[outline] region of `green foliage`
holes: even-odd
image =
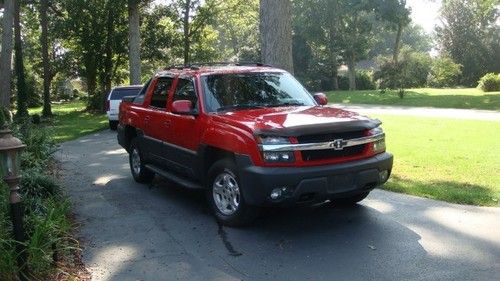
[[[373,73],[369,71],[365,71],[359,70],[360,71],[356,71],[356,85],[358,90],[372,90],[376,89],[376,85],[373,79]],[[349,90],[349,80],[348,78],[344,76],[340,76],[339,79],[339,89],[342,90]]]
[[[448,54],[457,63],[463,66],[460,83],[467,86],[475,86],[480,77],[489,72],[500,72],[500,25],[498,25],[498,21],[500,14],[499,4],[498,0],[448,0],[443,2],[443,6],[440,12],[442,25],[436,28],[436,32],[437,40],[443,53]]]
[[[28,215],[25,222],[27,234],[30,238],[27,242],[27,251],[29,270],[31,276],[35,277],[46,276],[52,272],[55,261],[69,252],[73,247],[73,242],[69,236],[72,227],[68,217],[70,209],[70,205],[68,201],[55,198],[50,198],[41,201],[46,210],[44,213],[37,213],[33,212]]]
[[[462,66],[456,63],[449,57],[444,56],[442,57],[436,58],[433,60],[429,76],[428,81],[429,86],[436,87],[452,87],[458,85],[458,80],[462,72]]]
[[[19,138],[21,139],[26,146],[21,156],[21,165],[22,169],[32,169],[34,168],[44,170],[48,164],[56,150],[56,146],[51,136],[51,130],[49,129],[32,124],[31,120],[27,118],[27,120],[15,127],[14,130]]]
[[[17,267],[15,251],[15,242],[12,238],[12,227],[10,221],[8,200],[8,189],[2,181],[0,184],[0,280],[15,280],[15,274],[17,271]]]
[[[44,128],[33,125],[29,118],[22,123],[17,123],[14,129],[14,134],[29,146],[21,154],[22,177],[20,186],[22,195],[24,199],[23,206],[25,215],[24,222],[27,238],[25,244],[28,261],[24,266],[30,280],[46,280],[53,271],[55,262],[64,259],[71,250],[75,249],[76,242],[69,237],[72,226],[68,217],[70,210],[70,205],[63,195],[61,188],[56,182],[53,177],[48,174],[52,156],[55,147],[49,133]],[[12,234],[8,209],[7,189],[0,183],[0,280],[15,280],[19,270],[16,265],[15,243],[11,238]]]
[[[481,90],[485,92],[500,91],[500,73],[497,74],[493,73],[488,73],[479,80],[478,86]]]
[[[379,88],[384,89],[416,88],[425,86],[429,72],[431,68],[431,59],[428,53],[416,52],[405,46],[401,51],[400,57],[397,63],[393,62],[392,57],[379,57],[380,70],[375,73],[374,78],[379,82]]]

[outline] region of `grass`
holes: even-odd
[[[54,116],[49,122],[53,135],[53,139],[58,143],[76,139],[80,137],[106,128],[108,124],[107,117],[103,114],[98,114],[90,113],[85,111],[86,103],[77,100],[76,102],[72,102],[52,105],[52,109]],[[30,109],[30,114],[36,113],[40,114],[43,108],[36,108],[34,109]]]
[[[472,88],[468,89],[439,89],[423,88],[421,89],[408,89],[403,99],[399,98],[396,91],[387,91],[383,94],[378,90],[356,91],[337,91],[327,93],[330,102],[335,103],[360,104],[369,104],[386,105],[405,106],[426,107],[449,108],[472,109],[500,110],[500,92],[493,92],[485,93],[480,90]]]
[[[500,155],[498,149],[500,145],[500,122],[485,121],[458,120],[437,118],[387,116],[380,115],[374,116],[383,121],[383,127],[387,135],[387,149],[395,155],[392,179],[383,187],[388,190],[456,203],[486,206],[500,206]]]

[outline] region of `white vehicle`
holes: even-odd
[[[119,109],[120,104],[123,98],[127,96],[135,96],[139,93],[143,86],[141,85],[135,85],[133,86],[122,86],[113,88],[109,94],[107,98],[106,105],[106,110],[109,121],[109,128],[112,130],[116,130],[119,121],[118,117]]]

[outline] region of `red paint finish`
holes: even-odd
[[[294,152],[296,162],[288,163],[264,163],[257,141],[257,132],[264,130],[286,130],[301,127],[310,127],[356,121],[369,121],[370,119],[353,112],[327,106],[319,106],[327,103],[327,97],[323,94],[318,94],[314,96],[318,106],[289,106],[227,111],[220,113],[205,113],[203,86],[200,77],[213,74],[256,73],[283,73],[284,71],[268,67],[205,67],[198,69],[170,70],[157,74],[149,86],[142,104],[123,102],[120,106],[120,123],[124,126],[130,126],[142,131],[148,136],[174,145],[186,150],[197,151],[202,144],[222,149],[231,152],[250,156],[255,166],[297,166],[295,167],[326,165],[369,158],[374,156],[372,144],[366,145],[362,153],[354,156],[312,161],[304,161],[299,151]],[[167,105],[163,111],[150,107],[152,95],[158,80],[163,77],[171,77],[175,78],[172,88],[168,93]],[[186,79],[191,79],[198,98],[196,104],[188,100],[174,100],[179,77]],[[298,143],[296,136],[289,137],[291,143]],[[194,115],[192,108],[198,109]]]

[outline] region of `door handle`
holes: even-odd
[[[146,123],[150,123],[149,122],[151,118],[150,116],[146,116],[144,119],[145,124]]]
[[[171,121],[169,120],[165,121],[164,120],[163,125],[167,128],[169,128],[171,124]]]

